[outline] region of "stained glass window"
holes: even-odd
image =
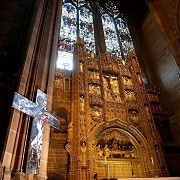
[[[117,34],[115,26],[114,19],[110,16],[107,14],[103,14],[102,17],[102,21],[103,25],[104,35],[106,46],[106,50],[119,57],[121,57],[121,53],[118,40]]]
[[[59,41],[59,50],[69,52],[73,52],[74,48],[74,44],[77,38],[76,32],[77,26],[76,8],[71,4],[69,3],[67,3],[63,5],[62,10],[61,25]]]
[[[116,55],[120,58],[124,58],[127,59],[127,53],[133,49],[134,49],[132,41],[128,27],[124,17],[123,16],[119,11],[115,4],[110,1],[108,1],[103,7],[103,9],[101,6],[102,19],[104,34],[106,46],[106,50]]]
[[[80,0],[78,1],[73,1],[73,3],[64,3],[62,7],[61,28],[60,27],[59,42],[59,47],[58,56],[57,67],[61,69],[63,69],[72,70],[73,64],[72,66],[73,60],[73,55],[75,42],[77,41],[77,35],[78,33],[80,37],[84,39],[85,45],[88,52],[94,52],[95,50],[95,46],[94,29],[92,12],[87,8],[81,5],[85,5],[85,1],[84,0]],[[77,16],[79,20],[79,22],[78,23]]]
[[[95,47],[94,30],[93,21],[92,12],[88,9],[84,7],[81,7],[79,10],[79,29],[80,37],[84,39],[85,43],[85,45],[88,51],[90,51],[94,52],[95,51]]]
[[[121,18],[117,18],[115,21],[117,26],[118,32],[118,34],[120,38],[122,49],[124,56],[126,57],[128,52],[132,50],[133,49],[134,49],[132,40],[130,34],[129,30],[125,21]]]
[[[77,12],[76,7],[74,6],[70,3],[64,3],[62,7],[61,26],[59,38],[59,47],[58,56],[57,67],[61,69],[73,70],[72,69],[73,55],[74,47],[77,37],[77,14],[76,16]]]
[[[68,70],[72,70],[73,64],[73,55],[75,43],[78,37],[80,37],[84,40],[87,52],[91,52],[95,53],[95,43],[94,32],[93,15],[91,9],[91,4],[97,2],[82,0],[63,0],[62,12],[61,21],[61,26],[59,35],[59,39],[57,68],[65,69]],[[129,51],[133,49],[133,45],[129,31],[126,23],[119,12],[118,8],[111,2],[105,4],[105,9],[101,8],[99,9],[102,14],[102,22],[106,47],[106,50],[110,52],[120,58],[126,58]]]

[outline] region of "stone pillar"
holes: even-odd
[[[13,167],[13,170],[12,175],[13,179],[24,179],[25,174],[22,172],[22,168],[23,164],[25,151],[27,140],[27,136],[29,124],[30,119],[29,118],[26,114],[25,116],[27,117],[23,118],[23,113],[21,113],[22,117],[20,119],[20,123],[16,138],[19,140],[17,142],[16,140],[15,146],[16,152],[13,156],[12,160],[11,167]]]
[[[8,133],[9,133],[7,139],[4,155],[2,160],[2,164],[5,168],[4,177],[5,180],[10,180],[11,176],[11,162],[13,154],[13,151],[15,143],[17,133],[18,129],[19,120],[20,116],[20,113],[16,110],[15,109],[12,117],[12,119]]]
[[[102,53],[104,53],[106,51],[106,47],[104,37],[103,27],[102,24],[101,15],[99,11],[99,9],[98,9],[96,4],[94,4],[93,14],[94,28],[96,47],[96,49]]]
[[[27,54],[25,60],[19,85],[18,92],[28,98],[32,99],[33,95],[37,88],[37,86],[43,90],[47,90],[48,97],[50,97],[50,102],[48,105],[47,109],[51,111],[52,101],[53,84],[54,76],[55,64],[56,57],[53,63],[49,63],[50,57],[54,57],[51,50],[52,48],[52,38],[54,31],[54,19],[56,19],[57,9],[57,1],[56,0],[49,2],[42,0],[38,6],[36,17],[32,31],[32,35],[30,38],[29,46],[27,50]],[[11,123],[9,127],[8,135],[3,157],[2,161],[2,165],[5,166],[5,170],[4,179],[11,179],[11,170],[13,170],[13,179],[20,179],[24,178],[24,174],[22,172],[23,155],[25,146],[26,127],[21,131],[21,125],[23,119],[19,115],[24,113],[22,113],[17,110],[13,110],[12,114]],[[49,136],[49,127],[45,127],[44,131],[43,148],[45,151],[42,152],[41,164],[40,171],[40,175],[38,175],[38,179],[46,179],[47,159],[48,154]],[[32,179],[34,175],[26,175],[25,179]],[[20,132],[23,132],[21,137]],[[46,41],[46,43],[42,43]]]
[[[47,105],[47,109],[50,110],[52,109],[53,97],[53,96],[54,76],[55,72],[57,56],[57,48],[59,31],[60,23],[61,12],[62,4],[62,0],[61,1],[57,0],[52,0],[51,8],[50,13],[52,13],[51,16],[49,23],[50,23],[49,35],[47,43],[47,49],[45,58],[46,58],[45,64],[46,70],[45,68],[45,73],[43,73],[42,81],[41,85],[43,89],[47,89],[47,96],[48,100]],[[49,144],[50,130],[50,126],[45,124],[44,128],[43,137],[42,148],[40,164],[39,175],[35,175],[35,179],[39,180],[43,180],[47,179],[47,172],[48,156]],[[47,31],[48,27],[46,27]]]

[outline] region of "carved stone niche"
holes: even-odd
[[[119,74],[119,62],[115,62],[114,60],[114,62],[110,60],[106,61],[102,64],[102,69],[105,73],[106,72],[113,74]]]
[[[132,124],[137,125],[139,124],[139,117],[138,110],[136,109],[129,109],[128,112],[129,119],[131,120]]]
[[[128,76],[122,76],[122,80],[124,88],[125,89],[131,89],[129,90],[133,89],[132,79]]]
[[[124,93],[126,102],[130,102],[128,101],[132,102],[136,101],[136,99],[134,91],[130,89],[124,89]]]
[[[127,67],[122,66],[120,70],[121,75],[131,78],[131,73],[128,65]]]
[[[95,106],[90,107],[91,113],[91,117],[93,121],[97,122],[101,120],[102,118],[102,108],[98,106],[94,105]]]
[[[100,95],[89,95],[89,105],[93,105],[102,106],[102,100]]]
[[[128,109],[131,110],[137,110],[138,108],[138,106],[136,102],[134,101],[127,101],[126,104]]]
[[[97,70],[89,70],[88,73],[88,82],[91,83],[100,84],[100,80],[99,73]]]
[[[97,70],[98,72],[99,68],[98,65],[98,61],[96,60],[91,60],[87,61],[87,68],[90,70]]]

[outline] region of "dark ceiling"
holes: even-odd
[[[118,7],[119,11],[123,14],[128,18],[138,21],[140,23],[141,23],[149,10],[145,0],[111,0],[111,2],[112,2]],[[105,3],[109,2],[109,0],[99,0],[99,4],[100,2],[101,6],[105,6]]]

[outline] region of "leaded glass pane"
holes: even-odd
[[[76,9],[72,4],[68,3],[67,3],[63,5],[62,10],[61,25],[59,43],[59,49],[60,51],[73,52],[74,48],[74,44],[77,38],[76,28],[77,24],[77,20],[76,13],[77,15]]]
[[[58,55],[57,68],[68,70],[72,70],[73,68],[73,53],[68,52],[58,51]]]
[[[66,4],[63,4],[62,8],[61,25],[59,37],[59,45],[58,58],[57,67],[69,70],[71,70],[72,66],[72,54],[74,50],[74,45],[76,41],[77,37],[77,12],[76,7],[69,3],[64,3]],[[65,57],[67,58],[64,58]]]
[[[119,46],[118,39],[115,27],[114,21],[112,17],[111,17],[107,14],[103,14],[102,17],[103,28],[105,41],[106,45],[106,50],[119,57],[120,58],[121,58],[121,54]]]
[[[94,32],[93,19],[92,12],[88,9],[84,7],[81,7],[79,10],[79,31],[80,37],[84,39],[85,43],[85,45],[87,49],[88,52],[94,52],[95,50],[95,45]]]
[[[78,0],[78,6],[82,6],[87,2],[85,0]]]
[[[125,57],[127,56],[127,53],[133,49],[134,49],[132,40],[130,34],[129,30],[127,26],[127,25],[123,19],[119,18],[115,20],[117,27],[117,28],[119,32],[118,34],[119,34],[122,47],[122,50]]]

